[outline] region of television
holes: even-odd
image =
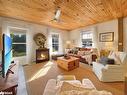
[[[2,57],[2,76],[5,77],[6,77],[9,67],[10,68],[12,56],[12,41],[11,37],[10,37],[5,34],[3,34],[2,41],[3,39],[3,44]]]

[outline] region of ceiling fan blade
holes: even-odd
[[[61,12],[60,8],[58,8],[55,13],[55,15],[54,19],[59,19],[61,14]]]

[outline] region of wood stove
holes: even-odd
[[[48,61],[49,59],[49,49],[45,48],[41,48],[43,49],[36,49],[36,63],[45,62],[43,61]]]

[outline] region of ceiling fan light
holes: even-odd
[[[59,9],[57,9],[55,15],[54,19],[55,17],[55,19],[59,19],[59,18],[61,14],[61,10]]]

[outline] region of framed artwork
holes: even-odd
[[[114,41],[114,32],[108,32],[104,33],[100,33],[99,36],[99,41],[102,42],[110,42]]]

